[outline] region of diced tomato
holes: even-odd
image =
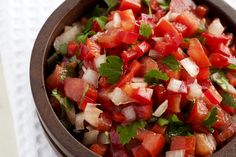
[[[230,57],[231,56],[231,52],[229,48],[230,47],[225,46],[222,42],[217,49],[217,47],[216,46],[213,50],[213,52],[216,53],[220,53],[226,56]]]
[[[204,119],[205,119],[208,114],[208,110],[204,102],[202,101],[196,101],[198,102],[194,103],[193,107],[189,115],[189,117],[188,121],[191,123],[195,125],[196,124],[201,124]]]
[[[108,79],[105,77],[100,77],[99,81],[99,85],[101,88],[105,88],[109,86],[111,84],[108,83]]]
[[[121,55],[122,59],[125,63],[130,61],[136,57],[137,56],[137,52],[133,50],[129,50],[127,51],[123,51]]]
[[[138,52],[137,54],[137,57],[141,57],[142,56],[150,50],[150,46],[146,41],[142,41],[144,42],[139,43],[132,48]]]
[[[141,69],[140,76],[143,76],[151,70],[158,70],[158,66],[157,62],[150,57],[143,57],[141,61],[142,67]]]
[[[177,49],[177,51],[175,51],[171,52],[171,56],[172,54],[177,60],[181,60],[187,57],[187,56],[183,51],[182,49]]]
[[[218,48],[220,44],[228,45],[228,44],[232,38],[232,36],[220,35],[222,36],[216,36],[212,34],[204,32],[203,34],[202,32],[202,37],[206,38],[205,39],[206,44],[212,48],[213,49]]]
[[[169,94],[168,97],[168,106],[167,111],[175,113],[177,113],[181,112],[180,107],[181,100],[182,96],[181,94]]]
[[[132,10],[134,13],[138,13],[141,8],[141,0],[122,0],[120,6],[119,10],[123,10],[132,9]]]
[[[68,57],[72,57],[72,56],[76,55],[77,51],[78,53],[79,48],[79,44],[73,41],[72,41],[68,43],[67,46],[67,53]]]
[[[92,54],[90,55],[93,56],[92,58],[96,57],[100,55],[101,49],[100,45],[99,45],[94,41],[89,38],[87,38],[86,43],[87,48],[89,49],[88,53]]]
[[[214,123],[213,128],[219,129],[224,127],[228,125],[230,121],[230,115],[223,110],[220,106],[215,107],[217,108],[217,121]]]
[[[199,71],[199,73],[197,77],[198,80],[205,80],[209,79],[210,75],[210,72],[209,67],[204,67],[206,68],[201,68]]]
[[[103,156],[105,153],[107,149],[107,146],[103,144],[92,144],[89,149],[96,153],[97,154],[101,156]]]
[[[139,74],[140,71],[142,67],[142,64],[137,60],[133,60],[129,68],[129,71],[133,73],[134,75],[134,76],[138,74]]]
[[[190,43],[188,51],[188,55],[193,59],[200,68],[209,67],[211,65],[209,60],[200,42],[197,38],[192,38],[194,39],[190,39]]]
[[[98,96],[98,92],[97,91],[94,87],[90,85],[87,92],[86,92],[85,96],[93,100],[94,101],[96,101]]]
[[[181,34],[185,37],[190,36],[194,34],[198,31],[199,27],[200,21],[194,14],[188,11],[184,11],[186,12],[183,12],[178,16],[177,17],[175,20],[175,22],[181,23],[182,24],[186,26],[187,27],[186,31],[185,31]]]
[[[163,149],[165,144],[165,137],[161,134],[157,134],[153,133],[155,134],[148,134],[144,139],[142,143],[142,145],[149,153],[151,157],[155,157],[159,155]]]
[[[108,112],[104,112],[100,114],[100,117],[97,129],[100,131],[109,131],[112,126],[112,117]]]
[[[90,98],[86,96],[77,102],[78,108],[82,110],[83,111],[84,111],[87,105],[87,103],[95,103],[95,101]]]
[[[111,91],[108,89],[109,90],[105,89],[104,90],[100,90],[98,94],[97,102],[101,104],[101,108],[106,111],[112,112],[114,111],[116,106],[113,104],[108,96],[108,93]]]
[[[64,81],[61,78],[62,75],[64,74],[65,70],[62,66],[58,65],[56,65],[56,67],[54,71],[50,74],[46,80],[46,86],[49,91],[50,91],[56,88],[60,89],[63,88]]]
[[[236,71],[229,71],[226,76],[227,76],[228,79],[231,85],[232,84],[235,88],[236,86]]]
[[[214,145],[214,141],[210,141],[207,136],[206,134],[197,134],[195,135],[196,139],[196,155],[203,156],[209,156],[213,153],[216,148],[215,143]],[[213,135],[209,135],[213,137],[211,138],[214,138]]]
[[[152,114],[152,105],[135,105],[134,108],[136,115],[137,119],[141,119],[146,120],[150,119]]]
[[[196,138],[195,136],[174,136],[176,137],[172,137],[171,142],[170,150],[179,150],[184,149],[186,152],[187,153],[191,155],[194,155],[195,154]]]
[[[223,142],[229,139],[236,134],[236,124],[235,123],[231,123],[231,124],[222,130],[222,133],[221,131],[217,137],[219,141],[220,139],[220,142]]]
[[[230,65],[229,60],[230,59],[226,56],[220,53],[212,53],[209,58],[210,61],[212,65],[213,66],[217,68],[222,68],[226,67]]]
[[[121,31],[123,32],[121,32],[122,42],[126,44],[131,44],[136,42],[139,36],[139,34],[134,32]]]
[[[184,11],[194,9],[196,7],[193,1],[191,0],[171,0],[170,7],[170,11],[174,12],[181,13]]]
[[[168,126],[161,126],[155,123],[151,129],[151,131],[152,131],[159,134],[165,135],[167,127]]]
[[[231,115],[235,115],[236,113],[236,109],[234,107],[228,106],[224,104],[220,104],[221,108],[229,114]]]
[[[220,104],[221,100],[222,102],[222,97],[221,96],[218,92],[213,85],[209,87],[208,90],[207,89],[204,93],[205,97],[209,100],[210,103],[215,104]]]
[[[195,14],[200,18],[204,18],[207,14],[209,9],[205,6],[201,5],[197,6],[197,8],[195,10]]]
[[[152,103],[152,99],[153,89],[149,88],[141,87],[143,88],[140,88],[134,89],[133,94],[132,92],[131,98],[135,99],[137,101],[141,104],[143,105],[147,105]]]
[[[125,75],[123,75],[119,82],[118,81],[117,87],[121,87],[125,85],[126,83],[132,81],[130,80],[134,77],[134,73],[132,72],[130,72]]]
[[[154,96],[156,96],[158,101],[158,104],[160,104],[164,102],[167,98],[167,91],[163,85],[161,84],[159,84],[155,86],[154,89]]]
[[[131,149],[133,150],[131,150],[134,157],[149,157],[149,154],[145,148],[141,145],[140,145],[138,146],[137,146],[133,148]]]
[[[164,19],[163,20],[162,19],[156,27],[155,30],[155,34],[159,36],[163,36],[162,37],[166,34],[171,34],[173,36],[177,35],[178,34],[179,34],[175,27],[168,21]]]
[[[81,53],[76,53],[77,58],[79,59],[86,60],[94,58],[94,55],[91,53],[89,53],[89,49],[86,45],[81,43],[80,45],[79,52]]]
[[[103,48],[113,48],[121,44],[122,40],[121,34],[122,30],[118,29],[110,29],[100,35],[99,36],[97,40],[98,44],[101,44],[99,45]]]
[[[124,115],[120,112],[114,112],[113,115],[113,120],[117,122],[121,122],[121,123],[125,121],[126,119]]]
[[[119,11],[119,13],[121,20],[121,25],[122,29],[130,32],[130,31],[134,30],[135,26],[135,17],[132,10],[131,9],[127,9],[129,10]]]

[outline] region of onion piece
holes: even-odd
[[[84,112],[82,112],[77,114],[76,115],[75,128],[77,130],[84,130],[85,126],[84,128],[84,120],[85,120],[84,116]]]
[[[85,122],[86,120],[91,126],[96,127],[98,126],[100,119],[99,117],[100,115],[103,111],[99,109],[96,106],[99,104],[87,103],[84,113]]]
[[[188,84],[189,89],[188,96],[190,98],[198,98],[202,96],[202,87],[198,84],[196,79],[195,79],[194,83],[193,83],[189,85]]]
[[[166,157],[185,157],[185,150],[181,149],[182,150],[177,150],[167,151],[166,153]]]
[[[195,62],[189,57],[189,58],[182,59],[180,62],[182,66],[183,66],[190,76],[195,77],[197,76],[199,72],[199,68]]]
[[[207,133],[207,137],[209,144],[210,144],[213,151],[213,153],[216,149],[217,143],[214,137],[210,132],[208,135]]]
[[[106,132],[100,133],[98,136],[98,143],[105,144],[110,144],[110,141],[109,134],[106,130]]]
[[[142,83],[130,83],[130,86],[135,89],[140,88],[144,88],[148,86],[149,85],[145,82],[140,82]]]
[[[153,49],[150,49],[148,56],[149,56],[154,59],[156,59],[161,56],[160,55],[156,50]]]
[[[143,83],[144,82],[144,78],[142,77],[133,77],[131,81],[131,82],[138,83]]]
[[[165,100],[162,104],[158,106],[158,107],[152,115],[156,117],[159,117],[167,110],[168,106],[168,100]]]
[[[105,63],[106,61],[106,55],[104,54],[99,56],[95,58],[94,59],[94,63],[97,69],[99,69],[101,64]]]
[[[121,112],[125,117],[126,118],[126,122],[131,122],[135,120],[136,118],[136,114],[133,106],[131,105],[132,106],[128,106],[122,109]]]
[[[116,87],[112,92],[108,94],[109,99],[117,106],[118,106],[122,104],[126,104],[132,102],[134,102],[134,100],[130,98],[127,94],[118,87]]]
[[[99,74],[95,71],[89,68],[84,72],[84,73],[82,77],[83,80],[92,85],[96,87],[98,87],[98,84]]]
[[[118,12],[115,12],[113,16],[113,17],[112,21],[109,22],[105,25],[105,29],[118,28],[121,26],[121,20],[120,16]]]
[[[217,19],[214,19],[210,25],[208,27],[208,32],[216,36],[219,36],[223,34],[221,33],[223,33],[225,28],[223,27],[221,23],[219,18],[215,18]]]
[[[98,130],[94,130],[84,133],[83,142],[83,144],[87,146],[92,144],[97,143],[98,136],[99,132]]]
[[[187,93],[187,88],[184,82],[179,80],[177,80],[173,78],[172,77],[167,87],[168,90],[173,92],[182,93]]]
[[[68,26],[63,33],[55,39],[53,46],[54,46],[55,50],[59,51],[60,45],[66,43],[70,42],[68,41],[73,41],[76,35],[82,31],[82,27],[80,26],[73,26],[70,30]]]
[[[65,108],[66,116],[67,116],[67,120],[73,125],[75,124],[76,119],[76,115],[74,106],[72,104],[71,108]]]

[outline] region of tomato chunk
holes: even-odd
[[[113,48],[121,44],[122,40],[121,34],[122,30],[118,29],[110,29],[100,35],[98,39],[97,40],[97,41],[100,45],[101,47],[106,48]]]
[[[135,26],[135,17],[132,10],[131,9],[127,9],[129,10],[119,11],[119,13],[121,20],[121,27],[122,29],[130,32],[134,30]]]
[[[142,87],[140,88],[134,89],[133,93],[132,93],[131,97],[139,102],[140,104],[145,105],[150,104],[152,103],[152,99],[153,89],[149,88]]]
[[[208,90],[205,91],[204,94],[209,101],[210,103],[215,104],[220,104],[221,100],[222,102],[222,97],[221,96],[218,92],[213,85],[209,87]]]
[[[122,0],[120,6],[119,10],[123,10],[132,9],[132,10],[134,13],[138,13],[141,8],[141,0]]]
[[[102,156],[104,155],[107,149],[107,146],[102,144],[94,144],[92,145],[91,145],[89,149],[99,155]]]
[[[46,81],[46,86],[48,90],[52,90],[56,88],[63,88],[64,81],[61,78],[61,77],[64,72],[65,71],[63,67],[59,65],[56,65],[56,67],[52,74],[49,75]]]
[[[186,152],[187,153],[191,155],[194,155],[195,154],[196,138],[195,136],[176,136],[171,139],[171,143],[170,150],[179,150],[184,149]]]
[[[202,122],[206,117],[208,113],[208,110],[203,101],[197,101],[194,105],[189,115],[189,119],[188,119],[190,123],[197,124],[201,124]]]
[[[140,145],[138,146],[137,146],[132,149],[132,153],[134,157],[148,157],[149,155],[148,151],[141,145]]]
[[[212,65],[213,66],[217,68],[224,68],[230,65],[229,60],[230,59],[226,56],[220,53],[212,53],[209,58],[210,61]]]

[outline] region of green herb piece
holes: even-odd
[[[168,120],[164,118],[158,118],[157,122],[160,126],[164,126],[169,124],[169,120]]]
[[[108,78],[108,83],[112,84],[116,83],[120,79],[122,72],[122,68],[123,64],[121,58],[117,56],[108,56],[106,60],[106,63],[101,64],[100,69],[99,67],[99,72],[101,76],[104,76]]]
[[[59,46],[59,50],[60,54],[65,55],[67,54],[67,45],[68,44],[64,43]]]
[[[118,0],[104,0],[108,7],[107,13],[108,12],[113,9],[118,5]]]
[[[202,21],[200,21],[200,24],[198,29],[198,33],[200,33],[200,34],[206,31],[205,23]]]
[[[236,65],[234,64],[230,64],[227,68],[229,69],[236,70]]]
[[[222,102],[223,105],[228,106],[235,108],[236,108],[236,98],[232,97],[234,96],[226,92],[222,92],[221,95],[223,99]]]
[[[177,123],[182,124],[184,123],[180,120],[179,119],[174,113],[173,115],[172,115],[168,118],[171,124],[172,123]]]
[[[142,23],[139,30],[139,34],[144,37],[148,39],[152,33],[152,29],[149,24]]]
[[[148,83],[149,84],[154,84],[158,83],[159,80],[163,80],[166,81],[170,78],[167,76],[167,74],[160,72],[162,71],[154,70],[150,70],[149,72],[145,74],[144,79],[144,81]]]
[[[58,102],[59,102],[61,106],[65,107],[67,109],[71,108],[71,104],[67,98],[66,97],[64,98],[61,96],[57,89],[53,89],[51,95],[56,98]]]
[[[169,7],[171,0],[157,0],[157,2],[158,2],[160,7],[164,10],[170,9],[169,8]]]
[[[93,31],[90,31],[84,34],[78,34],[75,39],[76,42],[81,43],[85,43],[88,37],[93,35],[97,33]]]
[[[97,5],[96,5],[92,11],[88,14],[88,17],[97,17],[101,15],[103,9],[99,7],[101,6]]]
[[[149,15],[152,15],[152,10],[150,4],[150,0],[142,0],[142,3],[147,6],[148,6],[149,11]]]
[[[47,59],[47,63],[48,67],[55,67],[56,63],[58,63],[59,60],[61,55],[57,52],[54,52],[52,56],[51,56]]]
[[[174,71],[180,71],[181,69],[181,67],[178,61],[172,56],[169,56],[163,59],[163,63],[168,66],[168,67]]]
[[[82,97],[80,101],[80,105],[79,106],[81,105],[85,98],[85,96],[89,89],[89,85],[87,83],[86,86],[82,94]]]
[[[101,17],[96,17],[94,20],[98,23],[102,31],[104,31],[106,23],[107,23],[107,17],[105,16],[99,16]]]
[[[216,82],[223,90],[227,90],[228,89],[230,84],[229,83],[225,75],[222,71],[219,71],[211,75],[211,77],[212,81]]]
[[[92,28],[94,19],[94,17],[91,17],[87,22],[83,31],[84,34],[89,32]]]
[[[189,43],[190,42],[190,38],[184,38],[184,40],[183,38],[184,42]]]
[[[137,121],[131,124],[125,126],[119,125],[116,130],[118,132],[121,144],[125,145],[125,144],[129,143],[131,139],[135,137],[137,134],[138,129],[143,129],[146,125],[147,124],[146,121],[142,120],[138,121]]]
[[[215,123],[217,120],[217,108],[215,107],[214,106],[208,114],[206,119],[202,122],[204,126],[205,125],[210,131],[214,131],[212,128],[212,127]]]

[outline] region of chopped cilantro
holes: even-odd
[[[89,32],[92,28],[94,19],[94,17],[91,17],[87,22],[83,31],[84,34]]]
[[[101,64],[100,69],[99,67],[99,72],[101,76],[104,76],[108,78],[108,83],[112,84],[118,82],[120,78],[122,73],[122,68],[123,64],[121,58],[117,56],[108,56],[106,60],[106,63]]]
[[[94,20],[98,23],[102,31],[104,31],[106,23],[107,23],[107,17],[105,16],[99,16],[101,17],[96,17]]]
[[[157,0],[157,2],[158,2],[160,7],[164,10],[170,9],[169,8],[169,7],[171,0]]]
[[[214,106],[208,114],[206,118],[203,122],[203,123],[211,132],[215,131],[212,129],[212,127],[215,123],[217,120],[217,108],[215,107]]]
[[[219,71],[211,75],[211,77],[212,81],[216,82],[223,90],[227,90],[229,85],[229,83],[224,73],[222,72],[224,71]]]
[[[230,64],[227,68],[229,69],[236,70],[236,65],[234,64]]]
[[[107,13],[108,12],[114,8],[118,5],[118,0],[104,0],[108,7]]]
[[[190,38],[184,38],[184,40],[183,38],[184,42],[189,43],[190,42]]]
[[[204,22],[202,21],[200,21],[200,24],[198,29],[198,33],[200,33],[200,34],[206,31],[206,27]]]
[[[142,23],[139,30],[139,34],[144,37],[148,39],[152,33],[152,29],[149,24]]]
[[[163,80],[167,81],[169,78],[167,75],[167,74],[160,72],[162,71],[154,70],[150,70],[149,72],[145,74],[144,79],[144,81],[148,83],[149,84],[153,84],[158,83],[159,80]]]
[[[223,99],[222,104],[226,106],[230,106],[231,107],[236,108],[236,98],[232,97],[234,96],[226,92],[222,92],[221,95]]]
[[[89,89],[89,85],[87,83],[86,86],[82,94],[82,97],[80,101],[80,106],[84,100],[85,96]]]
[[[180,71],[181,69],[181,67],[177,60],[172,56],[169,56],[163,59],[163,63],[168,66],[168,67],[174,71]]]
[[[164,126],[169,124],[169,120],[168,120],[164,118],[158,118],[157,122],[160,126]]]
[[[56,98],[58,102],[59,102],[61,106],[65,107],[66,109],[70,109],[71,107],[71,103],[70,102],[66,97],[64,98],[61,96],[57,89],[53,89],[51,95]]]
[[[119,125],[116,130],[118,132],[121,144],[124,144],[122,145],[129,143],[131,139],[135,137],[137,134],[138,129],[143,129],[146,125],[147,124],[146,121],[142,120],[138,121],[137,121],[131,124],[125,126]]]
[[[89,31],[89,32],[82,34],[78,34],[75,39],[76,42],[81,43],[85,43],[88,37],[93,35],[97,33],[93,31]]]
[[[61,44],[59,47],[59,51],[61,55],[66,55],[67,53],[67,44],[65,43]]]

